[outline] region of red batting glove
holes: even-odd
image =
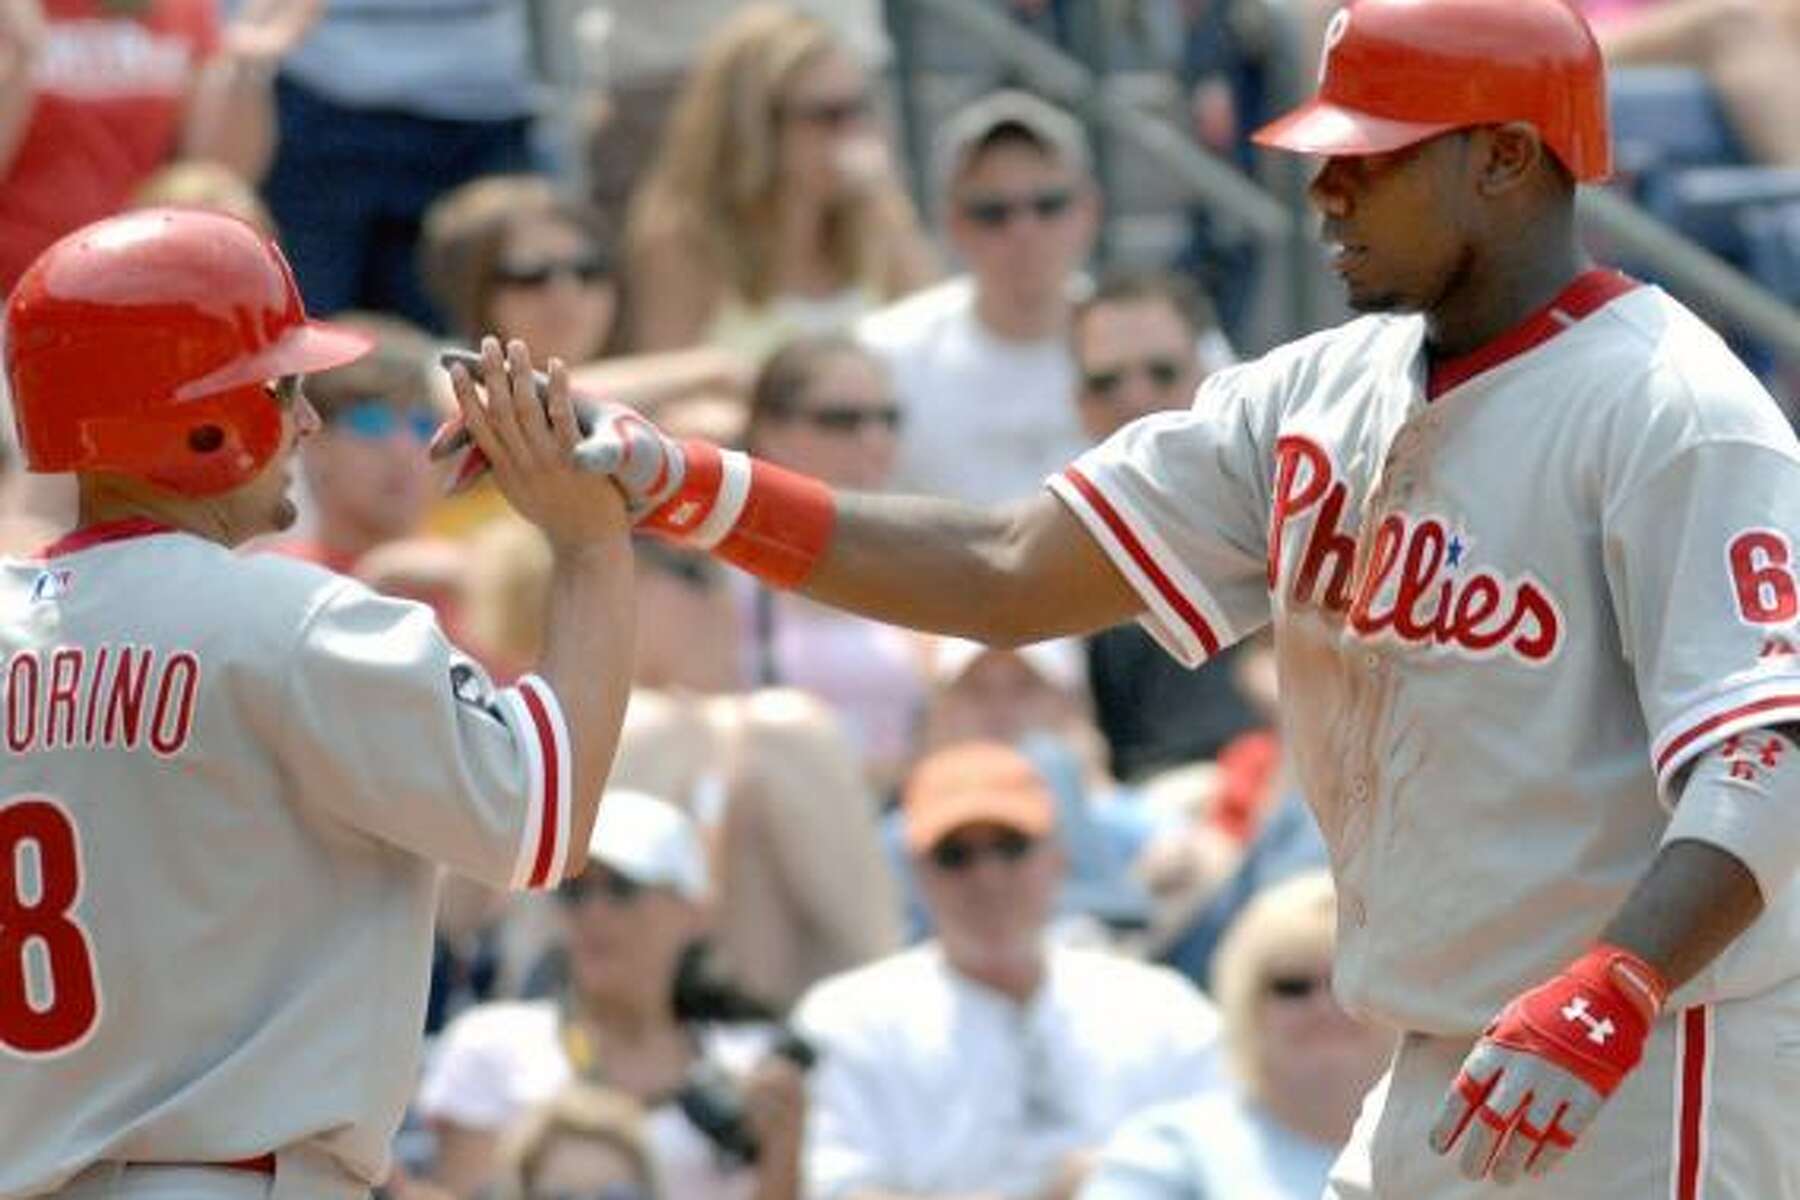
[[[1510,1184],[1523,1175],[1540,1176],[1548,1172],[1577,1140],[1608,1097],[1637,1062],[1669,988],[1656,970],[1642,959],[1613,945],[1597,945],[1554,978],[1514,999],[1485,1030],[1446,1096],[1429,1138],[1435,1152],[1446,1155],[1462,1143],[1458,1169],[1466,1178]]]

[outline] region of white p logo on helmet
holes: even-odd
[[[1325,30],[1318,72],[1317,83],[1322,85],[1325,80],[1331,54],[1345,36],[1351,15],[1348,7],[1337,9],[1331,18]]]

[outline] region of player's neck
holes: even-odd
[[[82,477],[80,487],[75,528],[84,529],[131,519],[149,520],[226,545],[233,543],[221,513],[213,507],[186,499],[126,485],[117,485],[103,477]]]
[[[1427,345],[1433,358],[1440,360],[1458,357],[1479,349],[1516,326],[1549,303],[1590,265],[1570,231],[1562,235],[1554,230],[1538,237],[1524,236],[1522,245],[1497,249],[1492,256],[1477,256],[1469,263],[1441,301],[1427,313]]]

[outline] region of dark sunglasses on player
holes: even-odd
[[[427,408],[400,409],[378,398],[369,397],[357,400],[338,411],[332,421],[333,426],[361,439],[372,440],[385,440],[404,430],[421,445],[428,443],[441,423],[441,418],[434,410]]]
[[[608,280],[612,274],[612,264],[603,256],[594,254],[582,256],[525,263],[499,263],[494,270],[494,280],[498,285],[522,288],[539,288],[547,286],[558,276],[566,276],[581,284],[592,285]]]
[[[982,859],[991,856],[1006,864],[1015,864],[1026,858],[1036,846],[1036,839],[1016,831],[1009,830],[997,834],[983,842],[972,838],[952,836],[941,841],[929,851],[929,858],[936,867],[943,871],[955,873],[969,869]]]
[[[1166,392],[1175,386],[1182,377],[1183,362],[1173,357],[1152,357],[1141,362],[1083,373],[1083,388],[1091,394],[1104,399],[1112,398],[1132,374],[1142,372],[1157,391]]]
[[[1041,190],[1024,197],[984,196],[972,196],[961,203],[960,210],[969,221],[985,229],[997,230],[1008,225],[1014,218],[1029,212],[1042,221],[1053,220],[1067,211],[1074,202],[1074,192],[1067,188]]]

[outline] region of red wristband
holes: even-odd
[[[778,587],[791,588],[808,578],[828,544],[835,521],[835,500],[830,489],[817,479],[699,441],[682,443],[686,471],[679,490],[643,520],[642,528],[683,544],[704,549]]]
[[[829,488],[817,479],[755,459],[750,460],[751,482],[741,517],[715,549],[715,555],[778,587],[791,588],[803,583],[811,574],[829,543],[836,516],[835,498]]]

